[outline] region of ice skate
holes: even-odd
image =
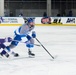
[[[28,53],[29,57],[35,57],[35,54],[30,51],[30,49],[28,49]]]
[[[4,57],[2,56],[4,56],[8,58],[9,56],[9,55],[4,49],[0,54],[0,56]]]

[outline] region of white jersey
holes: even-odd
[[[29,27],[31,26],[27,24],[24,24],[21,26],[16,30],[15,29],[15,34],[22,35],[20,36],[25,36],[29,34],[34,28],[34,25],[33,27]]]

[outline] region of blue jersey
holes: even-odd
[[[33,32],[31,31],[33,30],[35,26],[31,27],[29,26],[31,25],[25,24],[24,24],[21,26],[16,30],[15,29],[15,34],[16,34],[20,35],[25,36],[31,33],[29,32]]]

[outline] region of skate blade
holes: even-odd
[[[29,55],[29,58],[35,58],[35,56]]]

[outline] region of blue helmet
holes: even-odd
[[[27,23],[33,22],[35,21],[31,18],[30,17],[27,21],[29,22]]]

